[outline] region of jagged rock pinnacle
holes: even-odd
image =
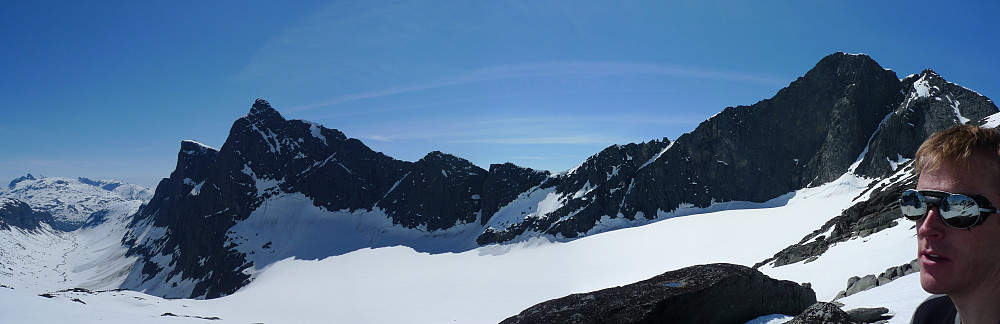
[[[281,116],[266,100],[258,98],[255,102],[251,108],[250,113],[246,116],[250,119],[259,120],[269,119],[274,117],[281,118]]]

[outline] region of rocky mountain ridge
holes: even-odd
[[[293,195],[304,198],[304,208],[365,219],[381,219],[394,228],[378,227],[358,239],[393,243],[392,232],[467,240],[449,248],[457,252],[478,245],[504,243],[537,236],[568,239],[646,223],[729,201],[763,202],[805,187],[829,182],[848,172],[877,179],[899,171],[925,135],[957,123],[979,122],[999,111],[990,99],[948,82],[930,70],[902,79],[867,56],[838,53],[823,58],[815,67],[770,98],[749,106],[729,107],[674,141],[666,139],[610,146],[566,173],[552,174],[508,164],[493,164],[488,171],[456,156],[434,151],[414,163],[393,159],[336,130],[306,121],[286,119],[266,101],[257,99],[246,116],[235,121],[221,150],[188,141],[182,143],[175,172],[160,182],[151,201],[137,212],[124,243],[139,262],[126,281],[127,288],[145,290],[162,296],[211,298],[230,294],[250,281],[254,270],[266,265],[253,263],[252,254],[270,252],[271,243],[234,239],[233,228],[256,212],[266,214],[269,204]],[[304,217],[295,212],[286,217]]]
[[[32,210],[28,204],[12,198],[0,197],[0,230],[11,230],[12,226],[23,230],[32,231],[39,229],[43,223],[51,225],[54,221],[52,215],[46,212]]]

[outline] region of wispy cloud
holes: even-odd
[[[445,142],[452,143],[479,144],[605,144],[618,142],[624,140],[621,138],[616,138],[587,134],[584,135],[545,137],[522,137],[500,138],[482,138],[462,139],[450,140]]]
[[[520,145],[561,144],[604,145],[616,143],[625,143],[635,140],[615,131],[603,131],[594,126],[597,121],[614,126],[607,129],[621,129],[635,119],[608,118],[604,120],[594,116],[572,116],[552,117],[506,119],[440,118],[400,122],[384,122],[353,127],[344,131],[363,140],[369,140],[388,143],[411,141],[426,141],[450,144],[497,144]]]
[[[370,135],[365,137],[362,139],[367,139],[382,142],[394,142],[398,139],[390,136],[376,135]]]
[[[469,71],[439,80],[430,80],[418,85],[400,86],[341,96],[318,102],[288,108],[289,113],[316,108],[334,106],[348,102],[385,97],[440,88],[487,82],[528,78],[554,78],[577,77],[582,78],[601,77],[658,76],[668,78],[699,79],[778,85],[786,84],[787,80],[739,73],[718,71],[702,68],[666,65],[661,64],[602,61],[555,61],[551,62],[511,64],[498,65]]]

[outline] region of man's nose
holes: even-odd
[[[926,215],[917,223],[917,232],[918,236],[928,238],[940,238],[944,233],[946,225],[941,217],[939,210],[937,206],[929,207]]]

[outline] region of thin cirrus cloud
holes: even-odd
[[[564,117],[548,116],[548,117],[504,119],[431,119],[422,121],[388,122],[367,125],[347,131],[357,134],[360,139],[390,143],[406,141],[427,141],[454,144],[512,144],[519,145],[542,144],[603,144],[626,142],[632,140],[620,135],[596,133],[588,127],[586,121],[598,118],[594,116],[568,116]],[[627,123],[631,120],[640,120],[618,116],[607,118],[616,123]],[[648,118],[643,122],[652,122]],[[663,121],[670,124],[675,121]],[[533,134],[526,137],[522,134]]]
[[[596,136],[587,134],[587,135],[564,136],[550,137],[528,137],[506,138],[495,138],[463,139],[446,141],[450,143],[467,144],[512,144],[516,145],[531,144],[604,144],[624,141],[620,138]]]
[[[598,144],[605,145],[610,143],[627,142],[628,139],[612,136],[602,136],[591,134],[585,134],[583,135],[540,137],[492,137],[472,138],[454,139],[444,140],[443,143],[458,144],[500,144],[523,145],[564,144]],[[368,135],[360,137],[364,139],[391,143],[403,140],[412,140],[417,139],[413,136],[398,134],[396,135]],[[437,135],[433,138],[439,138]]]
[[[458,74],[453,77],[430,81],[422,84],[394,87],[341,96],[327,100],[288,108],[293,112],[332,106],[354,101],[373,99],[414,92],[485,82],[526,78],[585,77],[626,76],[655,76],[681,78],[778,85],[783,84],[787,80],[737,73],[716,71],[705,69],[657,64],[602,61],[555,61],[551,62],[511,64],[500,65],[473,70]]]

